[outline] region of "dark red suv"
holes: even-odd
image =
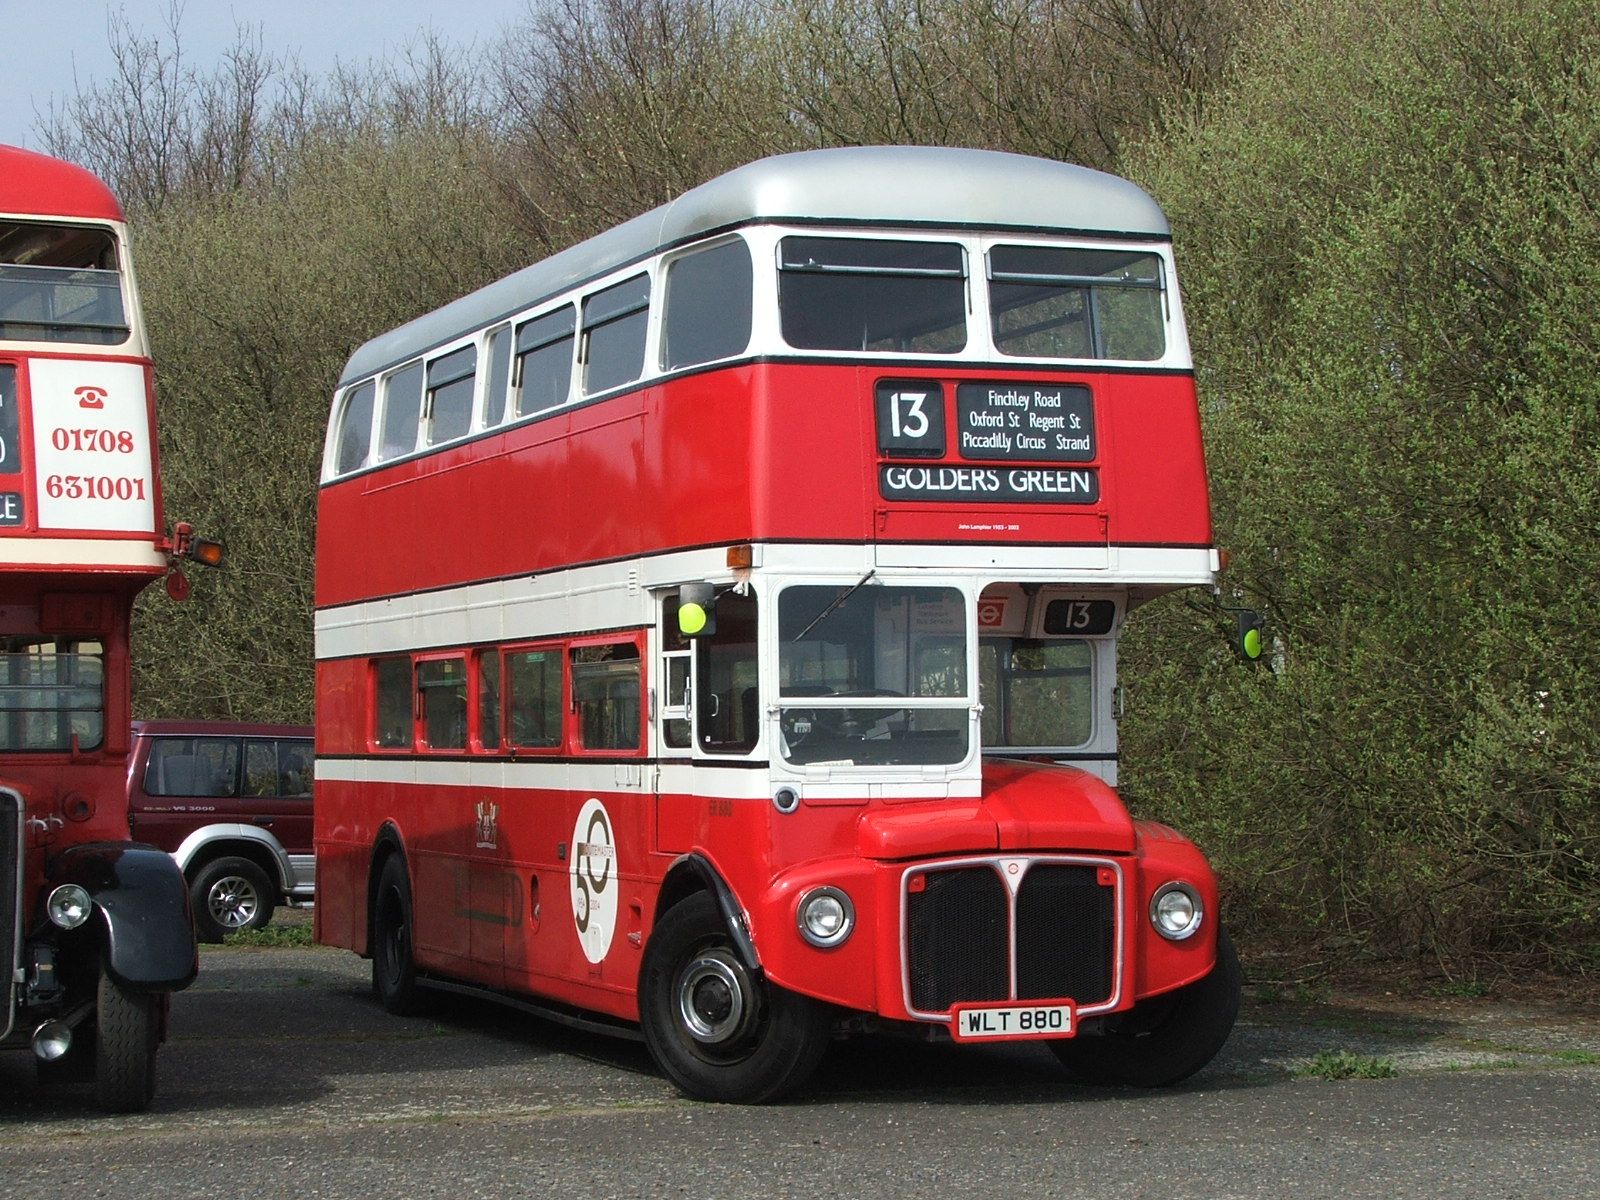
[[[265,926],[279,903],[308,903],[314,895],[315,865],[313,846],[313,744],[311,727],[165,720],[134,722],[128,781],[129,821],[133,838],[171,852],[188,882],[197,934],[204,940],[220,941],[225,933]]]

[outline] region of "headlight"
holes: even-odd
[[[87,890],[76,884],[62,884],[55,888],[47,898],[47,915],[52,923],[65,930],[75,929],[87,921],[92,911],[93,902]]]
[[[1150,907],[1150,918],[1157,932],[1170,940],[1179,941],[1189,938],[1201,927],[1204,914],[1203,903],[1197,891],[1187,883],[1173,882],[1163,885],[1153,896]]]
[[[803,896],[798,907],[797,922],[801,934],[807,942],[820,948],[831,948],[842,944],[852,932],[855,918],[852,902],[842,890],[830,886],[813,889]]]

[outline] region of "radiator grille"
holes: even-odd
[[[1045,864],[1033,867],[1024,878],[1017,897],[1017,995],[1019,999],[1071,998],[1081,1007],[1105,1002],[1111,995],[1115,937],[1115,890],[1099,884],[1095,866]]]
[[[1004,884],[992,869],[981,866],[925,873],[925,889],[908,895],[908,944],[912,1006],[921,1011],[944,1011],[957,1001],[1002,1000],[1010,996],[1008,898]]]
[[[20,925],[18,909],[18,897],[22,867],[21,823],[22,809],[20,797],[14,792],[0,787],[0,940],[4,941],[0,949],[0,983],[5,989],[5,1004],[0,1036],[9,1032],[12,1017],[13,987],[20,943]]]
[[[959,1003],[1070,998],[1081,1008],[1111,1002],[1116,992],[1117,888],[1103,882],[1099,865],[1048,861],[1029,863],[1013,900],[996,862],[912,871],[906,902],[908,995],[913,1012],[942,1013]]]

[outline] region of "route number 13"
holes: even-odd
[[[887,456],[938,457],[945,453],[944,401],[942,385],[928,381],[880,381],[876,388],[876,413],[879,452]]]

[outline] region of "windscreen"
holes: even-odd
[[[796,764],[827,763],[866,765],[950,765],[964,760],[969,749],[966,607],[963,595],[953,588],[858,584],[796,585],[784,589],[779,598],[779,686],[784,756]]]

